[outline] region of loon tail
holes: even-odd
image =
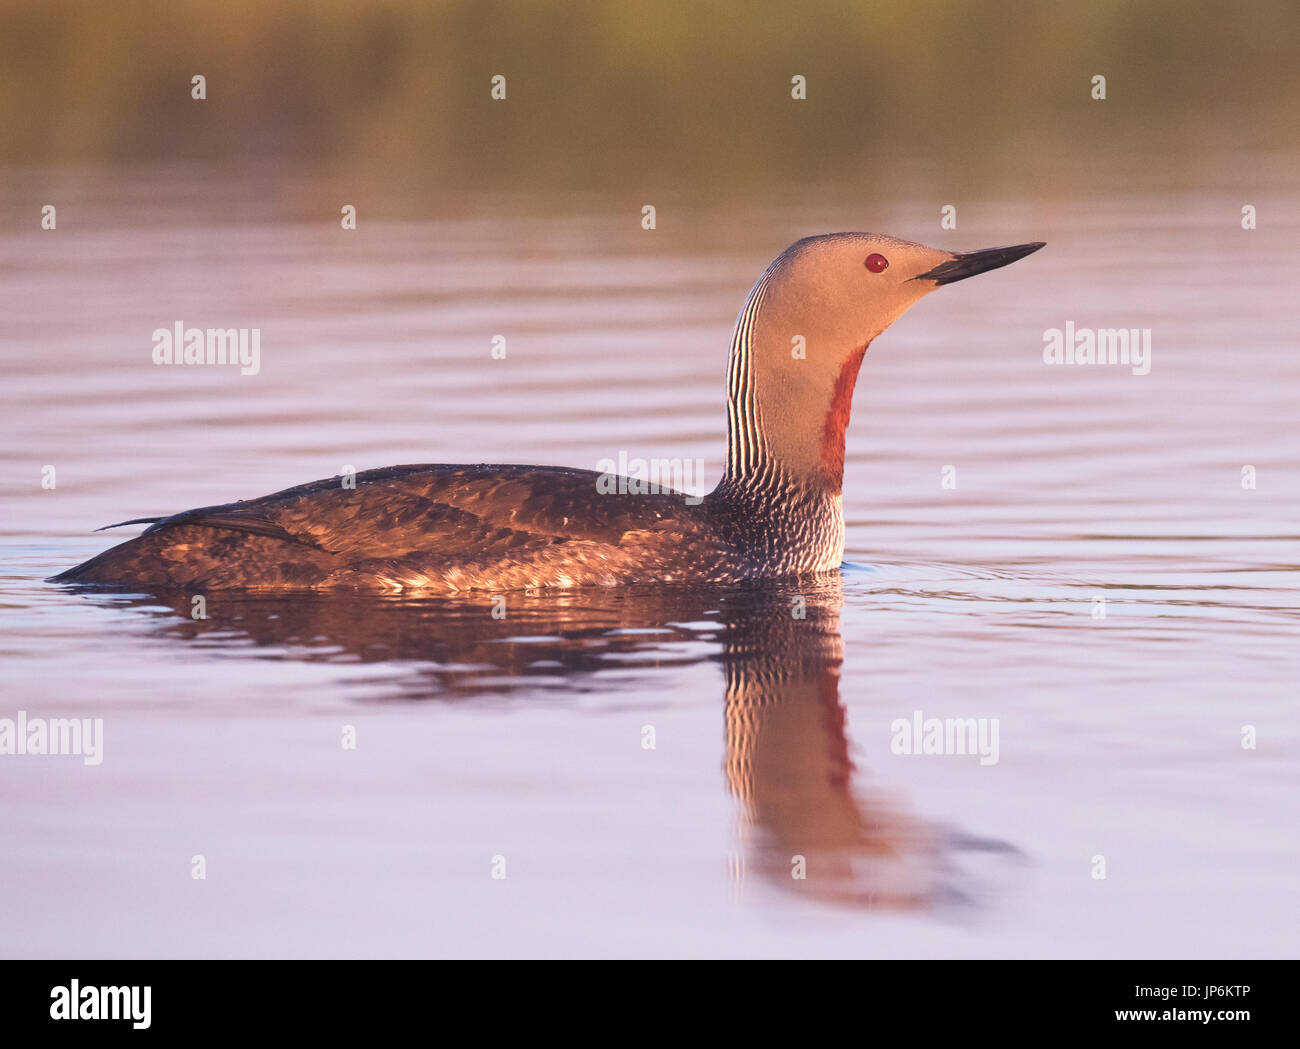
[[[86,571],[107,560],[110,553],[117,548],[113,548],[83,563],[51,577],[46,578],[45,582],[57,583],[62,582],[76,582],[81,580]],[[94,531],[98,532],[129,525],[146,524],[154,525],[166,519],[164,517],[147,517],[134,519],[104,526]]]

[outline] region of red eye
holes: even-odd
[[[872,253],[865,259],[865,265],[868,270],[873,273],[882,273],[889,265],[888,259],[879,253]]]

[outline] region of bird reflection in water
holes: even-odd
[[[731,864],[732,876],[742,881],[752,872],[771,885],[829,903],[887,909],[922,909],[972,895],[956,862],[960,855],[981,851],[1016,854],[1009,845],[952,833],[909,814],[899,802],[856,782],[840,688],[842,579],[813,584],[767,583],[725,588],[662,586],[632,589],[596,588],[506,595],[508,612],[497,619],[490,596],[433,599],[313,592],[288,595],[226,592],[207,602],[207,619],[191,619],[191,596],[183,594],[96,596],[156,616],[156,632],[165,637],[219,645],[273,647],[283,659],[390,665],[393,676],[356,685],[361,701],[463,700],[521,692],[601,694],[671,667],[720,661],[724,674],[725,783],[739,804],[738,849]]]

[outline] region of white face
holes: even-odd
[[[780,289],[770,289],[771,296],[780,300],[781,315],[798,319],[820,336],[825,350],[840,359],[874,339],[914,303],[939,285],[920,276],[953,259],[953,253],[886,236],[861,233],[846,233],[806,239],[790,247],[773,265],[773,276]]]

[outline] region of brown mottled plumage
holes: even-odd
[[[143,534],[49,580],[156,588],[352,588],[446,592],[686,581],[721,582],[806,575],[839,568],[844,538],[841,492],[845,430],[857,371],[867,344],[915,301],[936,287],[1011,262],[1041,247],[1041,243],[958,255],[879,235],[851,233],[805,238],[780,254],[751,291],[737,320],[728,371],[729,451],[724,479],[702,502],[677,493],[607,494],[597,472],[516,465],[430,465],[393,467],[357,474],[355,489],[332,477],[252,500],[127,522],[151,524]],[[791,352],[796,335],[802,338],[805,354]]]

